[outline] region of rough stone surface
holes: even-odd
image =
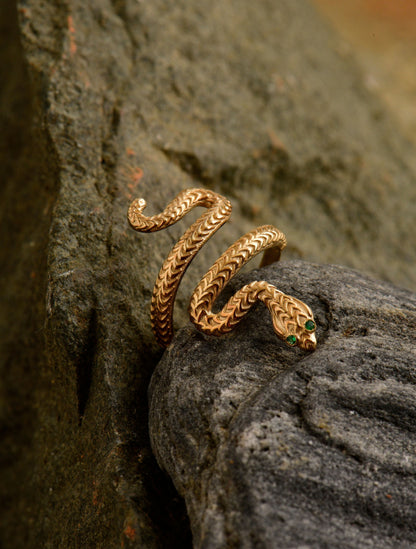
[[[318,348],[312,353],[290,349],[274,335],[268,309],[259,305],[230,336],[219,338],[205,336],[192,327],[182,329],[156,368],[150,387],[150,423],[153,446],[161,466],[167,470],[186,502],[191,521],[195,547],[207,549],[229,547],[306,548],[408,548],[416,545],[416,295],[341,267],[310,264],[297,260],[256,271],[232,284],[234,290],[249,281],[263,279],[302,299],[312,307],[317,321]]]
[[[127,226],[126,211],[131,198],[145,196],[151,211],[159,211],[181,188],[204,185],[230,196],[235,206],[232,222],[217,235],[184,281],[177,308],[178,321],[183,322],[189,294],[197,278],[230,243],[257,224],[274,223],[288,235],[287,257],[343,262],[409,287],[416,287],[414,218],[416,154],[366,87],[352,57],[340,50],[338,41],[305,0],[214,2],[192,0],[139,2],[135,0],[1,0],[0,5],[0,159],[3,173],[0,189],[0,291],[1,299],[0,430],[3,440],[0,462],[1,545],[7,547],[149,547],[190,546],[185,509],[166,476],[161,475],[150,449],[147,424],[147,389],[152,370],[161,356],[150,330],[148,309],[153,283],[166,253],[186,223],[158,235],[137,235]]]

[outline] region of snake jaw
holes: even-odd
[[[275,331],[279,338],[284,340],[288,346],[293,347],[297,346],[304,350],[311,351],[315,350],[317,343],[315,333],[306,332],[302,327],[296,325],[296,328],[292,330],[290,334],[289,333],[284,335],[276,330]]]
[[[317,342],[316,339],[315,333],[310,334],[310,333],[306,334],[305,334],[303,338],[300,338],[298,345],[303,349],[308,351],[312,351],[316,349]]]

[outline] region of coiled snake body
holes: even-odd
[[[224,287],[235,274],[251,259],[260,252],[275,248],[277,252],[277,260],[286,244],[286,239],[283,233],[271,225],[264,225],[245,234],[224,252],[200,281],[191,297],[189,311],[191,319],[199,330],[216,336],[229,332],[258,300],[262,301],[270,311],[275,332],[279,337],[291,346],[297,345],[306,350],[312,350],[316,348],[315,325],[312,312],[308,306],[301,301],[280,291],[274,286],[264,281],[256,281],[244,286],[235,293],[219,313],[212,312],[213,304]],[[230,217],[232,208],[230,202],[222,196],[212,191],[203,189],[189,189],[182,192],[168,204],[161,214],[147,217],[142,213],[146,205],[145,199],[136,199],[131,203],[128,213],[129,222],[134,229],[141,232],[154,232],[169,227],[184,217],[189,211],[198,206],[202,206],[208,209],[187,230],[170,252],[160,271],[154,288],[151,306],[151,317],[152,327],[159,344],[165,347],[169,344],[173,336],[173,311],[175,298],[179,284],[189,264],[204,244]]]

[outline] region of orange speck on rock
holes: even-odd
[[[18,6],[18,13],[24,16],[25,17],[29,18],[31,15],[30,10],[28,8],[20,6],[19,8]]]
[[[133,170],[132,177],[133,181],[134,181],[137,183],[143,176],[143,170],[140,168],[138,167]]]
[[[128,147],[126,150],[127,155],[130,156],[135,156],[135,153],[133,149]]]
[[[88,75],[86,71],[80,71],[79,74],[86,89],[89,89],[91,86],[91,82]]]
[[[285,151],[287,150],[284,144],[283,143],[272,129],[268,129],[268,134],[271,145],[274,149]]]
[[[259,159],[263,156],[264,152],[263,150],[259,149],[254,149],[252,152],[252,157],[255,159]]]
[[[127,525],[124,530],[123,532],[124,534],[129,540],[134,541],[136,538],[136,531],[131,525]]]
[[[390,494],[386,494],[386,496],[388,499],[392,499],[392,495]]]
[[[77,47],[75,41],[75,29],[72,15],[68,15],[67,19],[69,35],[70,47],[70,52],[72,56],[76,53]]]
[[[92,502],[95,507],[96,506],[99,504],[99,500],[98,493],[97,484],[95,480],[94,479],[92,483],[94,488],[93,491],[92,498]]]
[[[281,76],[276,74],[274,78],[275,87],[278,92],[282,92],[285,91],[286,87],[286,84],[284,80]]]
[[[33,270],[30,274],[30,278],[33,279],[37,278],[36,277],[36,272],[34,271]]]

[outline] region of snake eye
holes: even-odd
[[[308,331],[312,331],[315,330],[316,326],[314,321],[311,320],[307,320],[304,325],[306,330]]]
[[[286,339],[287,344],[291,346],[294,346],[296,343],[297,339],[295,335],[289,335]]]

